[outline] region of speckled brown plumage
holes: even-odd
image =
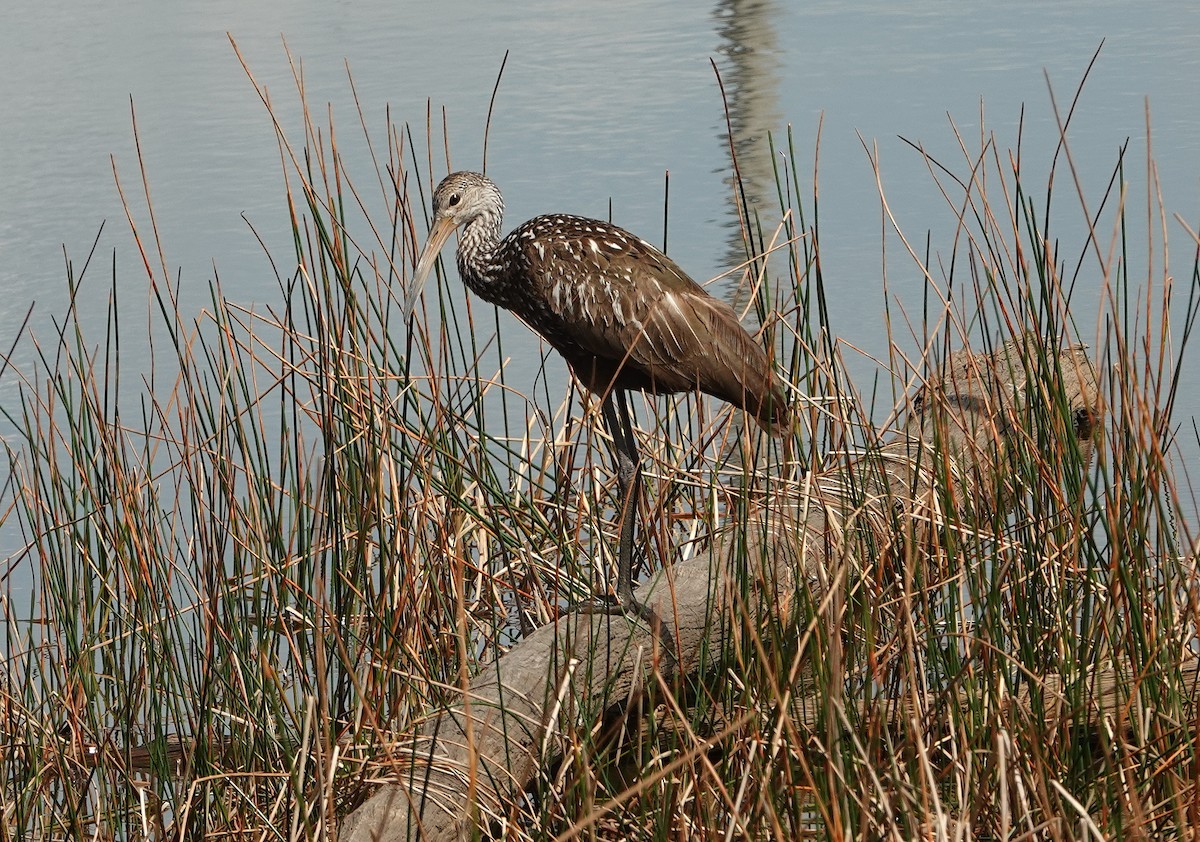
[[[500,240],[503,202],[496,185],[480,174],[459,171],[444,179],[434,193],[435,228],[430,245],[438,235],[437,219],[446,219],[445,238],[454,227],[462,226],[456,261],[466,286],[485,299],[517,314],[564,357],[575,374],[588,389],[603,395],[613,388],[672,393],[698,389],[746,410],[771,429],[787,423],[786,397],[761,346],[742,328],[731,306],[710,296],[673,261],[649,243],[610,223],[571,215],[549,215],[532,218]]]

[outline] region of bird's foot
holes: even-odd
[[[652,633],[656,635],[659,639],[663,650],[669,657],[674,658],[676,652],[674,638],[670,630],[659,614],[649,606],[636,600],[626,600],[621,606],[626,616],[643,620],[647,623]]]
[[[675,644],[673,635],[658,613],[644,603],[633,600],[620,601],[611,595],[605,594],[570,606],[568,611],[586,614],[596,614],[612,616],[623,616],[635,621],[644,621],[659,639],[664,651],[671,657],[675,657]]]
[[[570,604],[567,608],[567,613],[599,614],[604,615],[621,615],[625,613],[621,604],[615,596],[610,594],[595,595],[588,599]]]

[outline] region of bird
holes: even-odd
[[[745,410],[772,434],[780,434],[790,424],[786,392],[765,351],[740,323],[731,305],[710,295],[657,247],[610,222],[567,214],[540,215],[526,221],[501,239],[504,202],[497,184],[478,172],[460,171],[446,175],[433,192],[431,229],[403,298],[406,321],[450,233],[461,228],[455,259],[462,282],[484,300],[513,312],[561,355],[582,386],[599,397],[605,425],[613,441],[617,467],[619,539],[616,593],[619,611],[646,621],[671,651],[674,641],[657,614],[634,596],[632,584],[634,529],[641,488],[641,463],[626,394],[629,390],[661,395],[698,390]]]

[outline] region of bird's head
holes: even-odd
[[[433,267],[441,249],[453,230],[481,218],[492,220],[497,230],[503,213],[503,201],[499,190],[493,182],[479,173],[461,171],[450,174],[439,183],[433,195],[433,219],[428,240],[420,254],[405,302],[405,314],[410,313],[417,297]]]

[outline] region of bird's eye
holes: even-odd
[[[453,207],[459,204],[461,198],[460,194],[456,193],[452,193],[449,197],[448,202],[449,206]]]

